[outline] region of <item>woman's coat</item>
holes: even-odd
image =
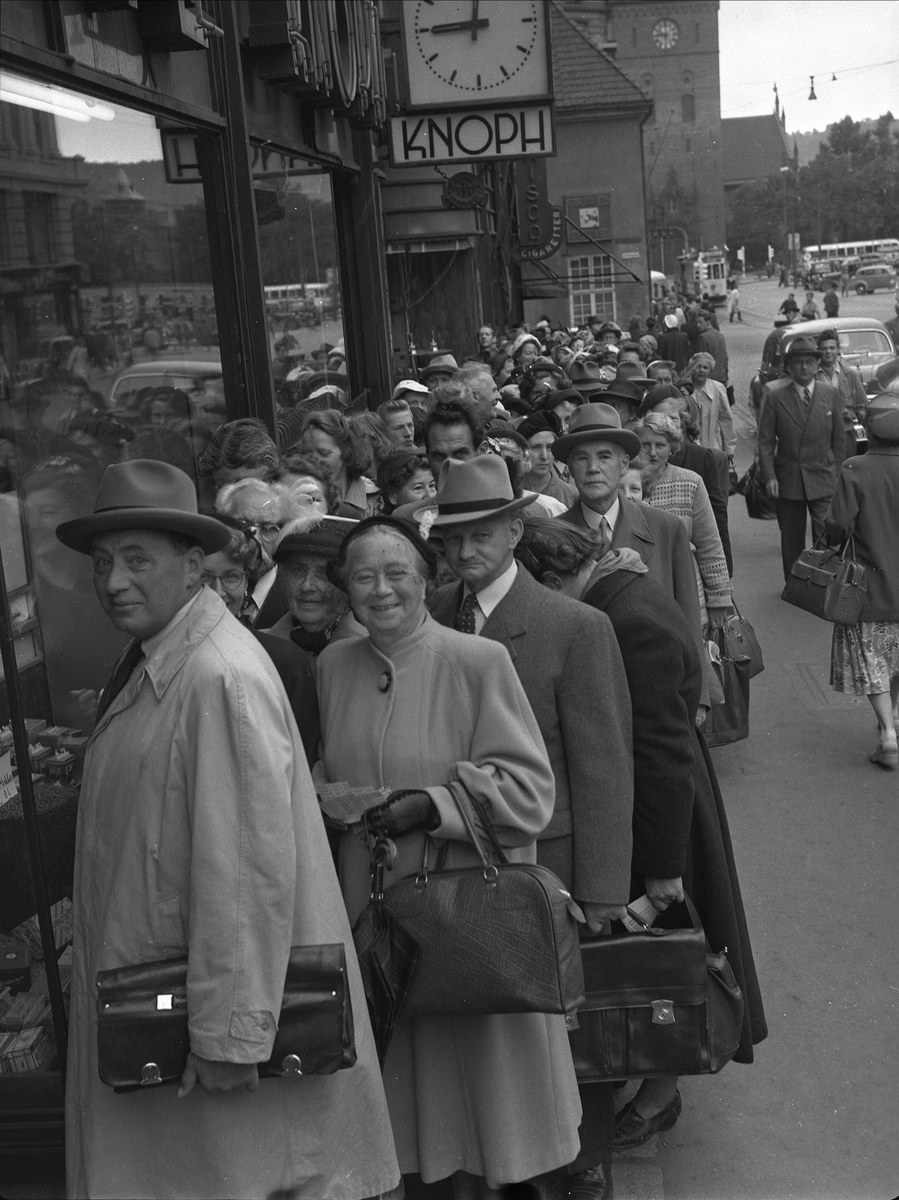
[[[479,864],[447,785],[458,780],[489,812],[499,839],[513,861],[535,862],[535,840],[553,815],[554,783],[542,737],[506,649],[497,643],[443,628],[426,615],[420,627],[392,647],[388,658],[367,638],[331,643],[318,660],[325,771],[329,780],[361,785],[427,789],[442,819],[432,838],[447,846],[447,868]],[[532,1014],[477,1017],[432,1017],[398,1021],[385,1064],[385,1084],[401,1170],[420,1173],[427,1184],[462,1170],[486,1178],[493,1187],[529,1178],[573,1161],[578,1151],[579,1100],[563,1016]],[[351,920],[355,920],[370,898],[369,854],[363,839],[347,833],[341,843],[340,876]],[[399,860],[384,885],[416,873],[422,862],[424,834],[417,831],[396,839]]]

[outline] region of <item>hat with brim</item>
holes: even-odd
[[[578,391],[585,396],[597,391],[604,391],[609,383],[602,374],[600,366],[592,360],[573,360],[568,367],[567,372],[572,388]]]
[[[668,400],[682,401],[685,399],[682,393],[673,384],[657,383],[647,391],[638,411],[640,419],[650,412],[658,405]]]
[[[483,520],[519,510],[533,503],[537,497],[534,493],[515,498],[508,469],[503,458],[492,454],[476,456],[465,461],[447,459],[440,468],[437,483],[436,508],[431,507],[437,514],[432,523],[434,528]]]
[[[415,380],[409,379],[403,379],[398,382],[391,395],[391,399],[395,399],[407,392],[412,392],[430,396],[430,390],[424,385]]]
[[[800,356],[810,356],[820,359],[821,353],[814,339],[808,336],[799,336],[790,342],[783,355],[783,361],[786,362],[793,358]]]
[[[312,514],[287,522],[281,531],[272,556],[274,562],[279,565],[293,557],[314,556],[335,560],[345,537],[358,524],[357,520],[329,515]]]
[[[459,369],[458,363],[452,354],[440,354],[431,359],[426,366],[420,369],[419,375],[422,380],[427,379],[430,375],[438,373],[451,374],[455,374]]]
[[[559,460],[566,461],[574,448],[583,443],[602,440],[610,441],[620,446],[634,459],[641,451],[641,441],[633,431],[622,428],[619,414],[612,406],[604,403],[585,404],[577,409],[570,421],[568,434],[556,439],[551,448],[554,455]]]
[[[346,372],[322,370],[305,377],[302,381],[310,391],[328,386],[337,388],[344,392],[348,391],[348,380]]]
[[[635,381],[622,379],[615,379],[603,393],[603,402],[612,402],[616,400],[626,402],[635,409],[639,409],[645,391]]]
[[[195,487],[189,476],[177,467],[157,460],[136,459],[128,462],[110,465],[105,471],[96,496],[93,514],[62,523],[56,528],[56,535],[63,544],[81,553],[90,554],[94,538],[100,534],[125,530],[147,530],[172,533],[192,538],[208,555],[226,549],[233,532],[216,519],[198,513]]]
[[[613,386],[621,381],[645,389],[651,388],[657,381],[647,376],[639,374],[633,374],[628,371],[628,367],[632,365],[635,371],[639,372],[642,368],[636,364],[630,364],[626,362],[617,366],[616,375],[612,385]]]

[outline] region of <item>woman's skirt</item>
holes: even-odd
[[[889,692],[891,680],[899,676],[899,621],[874,621],[852,626],[836,624],[833,630],[830,681],[831,687],[838,692],[860,695],[871,695]]]

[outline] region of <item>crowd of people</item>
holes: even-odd
[[[280,447],[261,423],[247,418],[212,428],[183,468],[153,448],[107,460],[39,452],[23,472],[22,437],[14,437],[42,612],[54,605],[63,630],[74,612],[86,636],[45,646],[51,693],[77,724],[94,727],[82,787],[76,870],[68,1161],[72,1194],[289,1196],[334,1200],[451,1194],[460,1200],[531,1196],[610,1200],[613,1155],[675,1125],[683,1108],[676,1075],[648,1077],[616,1117],[613,1084],[577,1080],[563,1017],[548,1014],[400,1017],[379,1061],[350,933],[368,903],[375,836],[393,847],[384,887],[418,872],[432,847],[443,869],[479,863],[457,805],[463,794],[511,861],[537,862],[555,871],[584,914],[583,935],[602,934],[644,895],[664,926],[689,896],[716,951],[725,948],[746,1002],[737,1062],[748,1063],[767,1030],[723,798],[701,728],[713,701],[707,641],[733,614],[733,562],[727,515],[735,447],[726,345],[710,309],[672,304],[657,317],[620,327],[594,317],[580,330],[481,328],[469,360],[438,352],[373,412],[353,412],[342,389],[326,388],[282,414]],[[864,406],[871,450],[844,462],[844,394],[855,396],[855,382],[830,347],[797,339],[786,356],[787,379],[767,386],[760,413],[759,465],[781,521],[785,574],[805,542],[805,517],[834,540],[854,536],[857,556],[876,577],[860,626],[834,633],[834,686],[869,695],[879,721],[878,766],[897,766],[894,713],[899,683],[899,588],[884,531],[898,506],[899,397]],[[187,953],[191,1053],[179,1092],[116,1097],[97,1077],[93,981],[98,970]],[[358,1060],[352,1069],[295,1083],[257,1078],[271,1048],[290,946],[341,941],[347,950]],[[329,782],[380,796],[361,823],[324,821],[316,794]]]

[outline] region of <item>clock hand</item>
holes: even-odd
[[[471,29],[475,26],[478,28],[487,28],[489,25],[489,19],[483,18],[475,22],[471,21],[464,21],[454,22],[431,26],[429,32],[434,33],[438,33]]]
[[[472,27],[471,38],[472,41],[476,41],[478,34],[478,16],[479,0],[472,0],[471,29]]]

